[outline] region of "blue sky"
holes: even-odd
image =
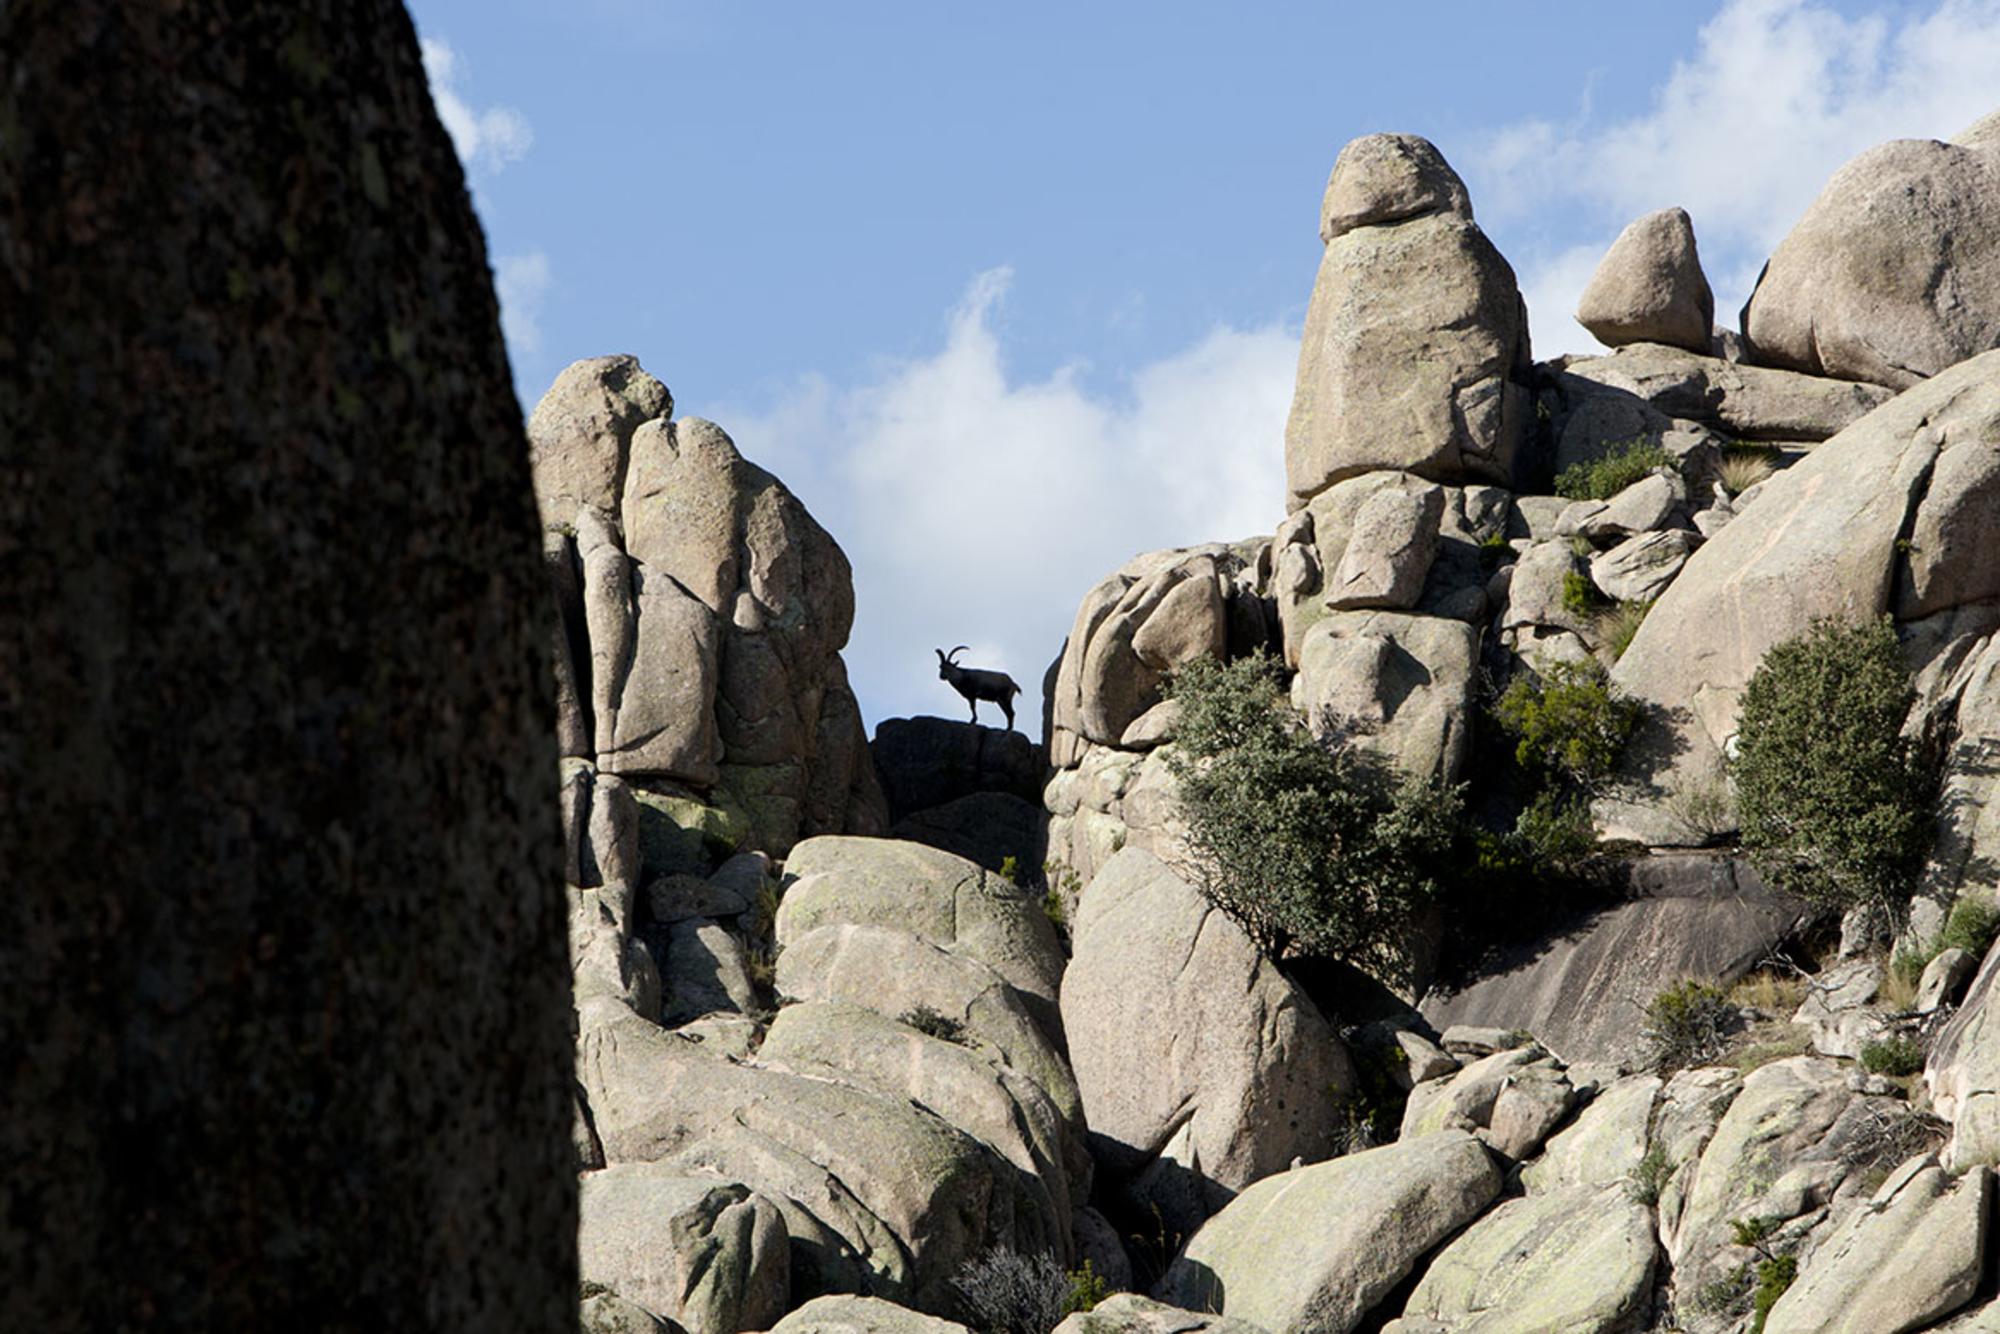
[[[1139,4],[703,3],[681,0],[421,0],[413,5],[440,107],[466,161],[494,261],[519,391],[530,404],[571,359],[631,351],[673,388],[679,413],[709,416],[802,496],[855,562],[858,612],[848,660],[867,720],[960,707],[931,667],[930,647],[972,642],[972,658],[1013,672],[1035,717],[1040,678],[1088,587],[1137,551],[1269,532],[1282,516],[1282,431],[1298,337],[1318,258],[1317,201],[1342,143],[1388,129],[1429,136],[1467,179],[1478,218],[1521,277],[1540,358],[1593,346],[1567,315],[1606,244],[1638,213],[1678,204],[1692,214],[1721,319],[1730,323],[1765,257],[1841,161],[1892,136],[1946,137],[2000,104],[2000,0],[1883,4],[1750,0],[1721,3],[1372,6]]]

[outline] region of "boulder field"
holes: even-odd
[[[1849,163],[1776,251],[1738,330],[1719,330],[1690,215],[1670,207],[1633,221],[1606,253],[1576,315],[1612,352],[1536,363],[1514,274],[1475,222],[1468,189],[1432,143],[1402,134],[1356,139],[1332,168],[1285,452],[1288,490],[1270,536],[1139,554],[1087,588],[1046,677],[1042,737],[934,718],[886,719],[867,740],[841,659],[858,595],[838,544],[785,488],[627,356],[580,361],[558,377],[529,426],[550,583],[577,1047],[573,1111],[586,1328],[894,1332],[1535,1334],[2000,1328],[1990,1230],[2000,1119],[1998,956],[1943,949],[1906,996],[1858,923],[1838,953],[1810,907],[1770,887],[1733,844],[1725,777],[1742,691],[1766,650],[1823,615],[1890,616],[1918,685],[1912,723],[1945,735],[1937,834],[1913,931],[1935,931],[1954,900],[1992,903],[2000,651],[2000,293],[1987,240],[2000,234],[1995,135],[1986,121],[1956,144],[1892,143]],[[1265,654],[1281,667],[1297,713],[1410,777],[1463,785],[1474,820],[1505,809],[1492,706],[1502,686],[1594,662],[1642,709],[1641,728],[1591,812],[1598,838],[1617,840],[1585,899],[1524,903],[1510,929],[1469,943],[1456,906],[1426,919],[1413,976],[1383,979],[1264,952],[1199,890],[1172,765],[1182,720],[1168,685],[1191,662]],[[1649,1000],[1690,979],[1722,988],[1754,972],[1717,1022],[1739,1036],[1678,1060],[1661,1057]],[[1642,462],[1588,495],[1556,476],[1614,472],[1636,448]],[[1906,1042],[1918,1063],[1885,1075],[1871,1051]]]

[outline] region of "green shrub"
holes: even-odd
[[[1109,1282],[1095,1272],[1093,1262],[1086,1257],[1078,1269],[1069,1271],[1070,1292],[1065,1307],[1064,1315],[1092,1310],[1112,1294]]]
[[[2000,906],[1990,899],[1978,896],[1963,897],[1955,903],[1940,934],[1932,957],[1946,949],[1956,948],[1965,950],[1975,961],[1982,960],[2000,931]]]
[[[1543,868],[1567,871],[1576,868],[1599,850],[1587,799],[1578,795],[1564,795],[1546,789],[1534,798],[1517,819],[1515,833],[1527,846],[1537,865]]]
[[[1912,1037],[1897,1035],[1865,1043],[1860,1050],[1859,1059],[1864,1069],[1872,1073],[1895,1077],[1901,1077],[1918,1073],[1923,1068],[1925,1053],[1921,1043]]]
[[[1478,545],[1478,551],[1483,567],[1489,570],[1495,569],[1501,564],[1511,559],[1515,554],[1511,543],[1504,533],[1497,530],[1486,535]]]
[[[1048,1334],[1070,1311],[1075,1288],[1071,1275],[1052,1254],[1043,1253],[1026,1257],[1008,1249],[995,1249],[962,1266],[950,1281],[973,1327],[985,1334]]]
[[[1781,1255],[1760,1260],[1756,1267],[1757,1284],[1753,1299],[1753,1317],[1749,1334],[1762,1334],[1770,1311],[1777,1301],[1790,1287],[1797,1274],[1797,1262],[1795,1256]]]
[[[1337,731],[1318,739],[1286,704],[1273,663],[1261,654],[1224,664],[1203,658],[1181,669],[1169,687],[1181,710],[1176,749],[1169,756],[1192,854],[1191,877],[1197,888],[1274,959],[1296,952],[1343,960],[1384,977],[1402,976],[1407,966],[1410,925],[1417,912],[1437,899],[1441,870],[1460,822],[1459,791],[1432,781],[1395,777],[1377,757],[1346,744]]]
[[[920,1004],[900,1015],[899,1022],[925,1035],[966,1046],[966,1029],[963,1023],[946,1015],[927,1004]]]
[[[1608,499],[1659,468],[1675,469],[1677,465],[1673,457],[1658,447],[1636,439],[1611,446],[1609,452],[1600,459],[1575,464],[1561,471],[1555,478],[1554,487],[1556,495],[1575,500],[1599,500]]]
[[[1663,1191],[1676,1169],[1663,1148],[1656,1146],[1649,1150],[1633,1168],[1628,1171],[1626,1179],[1626,1193],[1634,1202],[1649,1206],[1657,1205]]]
[[[1565,611],[1580,618],[1592,618],[1604,607],[1604,600],[1588,575],[1582,571],[1570,570],[1565,573],[1563,581],[1562,604]]]
[[[1638,719],[1638,704],[1613,692],[1604,669],[1594,661],[1550,664],[1536,681],[1525,674],[1517,676],[1498,700],[1494,713],[1503,729],[1516,739],[1515,758],[1523,766],[1591,794],[1609,780],[1624,745]]]
[[[1889,617],[1860,624],[1825,619],[1768,652],[1743,693],[1736,755],[1731,764],[1743,840],[1768,880],[1797,896],[1837,911],[1872,902],[1900,913],[1913,888],[1931,830],[1932,767],[1920,748],[1901,734],[1915,692]]]
[[[1646,1007],[1643,1034],[1650,1044],[1653,1062],[1663,1074],[1683,1068],[1705,1064],[1716,1060],[1726,1051],[1728,1035],[1738,1022],[1738,1012],[1719,988],[1698,981],[1687,980],[1659,992]]]

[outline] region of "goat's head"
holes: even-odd
[[[950,679],[951,672],[959,667],[955,660],[958,654],[966,650],[967,645],[961,645],[954,648],[948,656],[942,649],[935,649],[940,662],[939,675],[940,679]]]

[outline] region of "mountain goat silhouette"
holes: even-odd
[[[1013,697],[1020,693],[1020,687],[1005,672],[961,666],[954,659],[969,646],[961,645],[954,648],[948,656],[943,649],[935,649],[939,660],[939,676],[956,690],[971,706],[971,722],[977,723],[977,703],[983,700],[999,704],[1004,712],[1008,729],[1014,728]]]

